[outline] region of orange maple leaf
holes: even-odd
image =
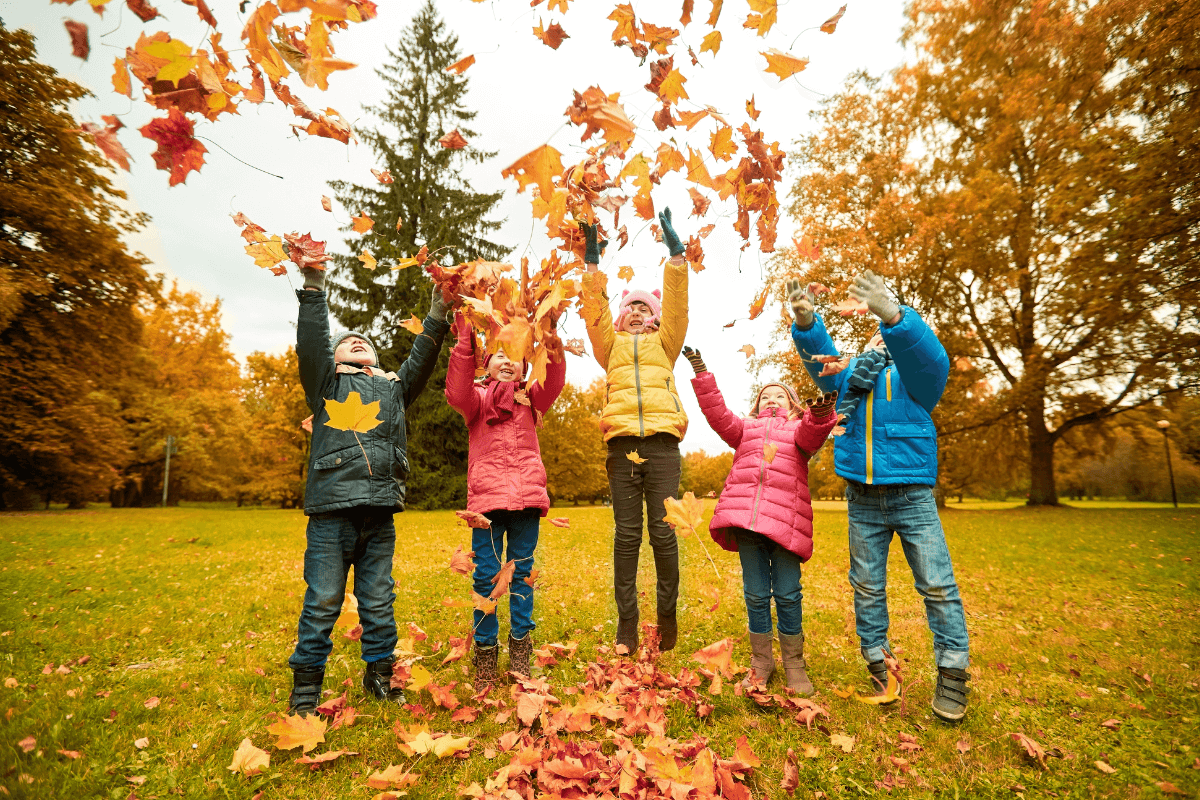
[[[727,125],[720,128],[711,135],[709,149],[717,159],[728,162],[737,151],[737,146],[733,141],[733,128]]]
[[[394,182],[389,169],[377,170],[372,167],[371,172],[376,178],[380,184],[387,185]]]
[[[456,62],[445,69],[446,72],[461,75],[476,62],[475,54],[471,54]]]
[[[460,510],[455,512],[458,517],[468,523],[469,527],[481,529],[490,529],[492,525],[491,519],[477,512],[466,510]]]
[[[632,267],[627,265],[619,268],[617,274],[618,278],[627,282],[633,279],[634,275],[634,271]]]
[[[722,35],[720,31],[714,30],[703,37],[700,49],[701,53],[708,51],[717,54],[722,44]]]
[[[374,224],[374,220],[360,211],[360,215],[352,217],[352,227],[353,231],[360,234],[365,233],[371,230]]]
[[[540,18],[539,23],[533,30],[533,35],[553,50],[557,50],[565,39],[570,38],[557,22],[553,23],[544,30]]]
[[[768,464],[772,463],[778,449],[778,446],[770,442],[764,443],[764,459]]]
[[[743,352],[748,358],[754,355],[756,351],[752,344],[746,344],[739,348],[737,352]]]
[[[316,714],[305,717],[298,715],[288,715],[282,717],[275,723],[267,728],[267,732],[278,737],[275,746],[284,750],[302,747],[305,754],[313,749],[320,743],[325,741],[325,732],[328,724]]]
[[[439,138],[439,143],[444,148],[456,150],[465,148],[468,143],[458,130],[456,129]]]
[[[764,71],[777,75],[781,81],[805,69],[809,63],[809,59],[796,57],[771,47],[768,51],[759,53],[767,59],[768,65]]]
[[[641,457],[636,450],[634,450],[627,453],[626,458],[635,464],[640,464],[645,463],[647,459]]]
[[[80,125],[81,131],[90,135],[97,146],[108,159],[126,171],[130,171],[130,156],[116,136],[116,131],[123,127],[123,123],[117,117],[110,115],[105,115],[101,118],[107,123],[103,127],[91,122],[85,122]]]
[[[470,575],[476,567],[473,561],[474,555],[474,551],[463,552],[462,546],[458,545],[451,557],[449,568],[451,571],[461,575]]]
[[[516,564],[515,560],[508,560],[491,581],[494,587],[489,595],[489,599],[497,600],[508,592],[512,580],[514,575]]]
[[[820,30],[828,34],[833,34],[835,31],[838,23],[846,11],[847,7],[846,5],[842,5],[835,15],[826,20],[820,27]]]
[[[751,119],[757,121],[761,112],[756,109],[754,95],[746,102],[746,110]]]
[[[763,312],[769,291],[769,286],[764,288],[759,296],[755,299],[750,308],[750,320],[754,320]]]
[[[538,187],[542,197],[551,197],[554,191],[553,179],[563,171],[560,151],[549,145],[542,145],[519,159],[501,172],[501,177],[512,177],[518,181],[518,191],[522,191],[531,183],[535,183]]]
[[[423,322],[414,315],[400,324],[401,327],[418,336],[424,332]]]
[[[733,639],[726,638],[702,648],[692,655],[692,659],[702,664],[716,668],[727,678],[733,676],[732,653]]]

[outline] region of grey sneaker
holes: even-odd
[[[932,704],[932,709],[935,715],[946,721],[954,722],[962,719],[965,714],[969,690],[966,684],[970,677],[966,670],[941,667],[938,671],[938,680],[934,698]]]

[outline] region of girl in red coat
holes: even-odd
[[[510,589],[509,671],[529,677],[533,623],[533,589],[525,580],[531,573],[541,518],[549,509],[545,472],[536,431],[538,422],[562,391],[565,381],[565,362],[548,362],[545,385],[534,383],[527,387],[522,383],[527,364],[509,360],[501,349],[486,358],[482,382],[475,383],[474,337],[469,323],[460,314],[456,316],[457,342],[450,355],[445,388],[446,399],[463,417],[469,429],[468,510],[487,517],[491,527],[473,528],[474,590],[485,597],[492,591],[494,579],[508,559],[516,562]],[[477,682],[487,684],[497,679],[499,616],[475,610],[474,659]]]
[[[793,389],[778,382],[762,387],[747,418],[727,408],[712,374],[707,371],[698,351],[685,347],[683,352],[697,372],[692,384],[702,411],[713,430],[735,451],[734,460],[709,527],[712,538],[724,549],[740,553],[752,651],[751,671],[742,684],[745,689],[757,684],[765,685],[774,671],[771,600],[775,601],[781,653],[788,689],[804,695],[813,691],[803,654],[801,565],[812,555],[813,517],[808,486],[808,462],[836,424],[836,392],[801,405]]]

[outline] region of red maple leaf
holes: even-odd
[[[90,52],[90,48],[87,25],[71,20],[65,20],[64,25],[69,34],[71,42],[73,55],[86,61]]]
[[[331,260],[331,256],[325,255],[326,242],[312,240],[310,232],[301,236],[294,232],[283,236],[288,245],[289,258],[301,268],[310,267],[324,269],[324,262]]]
[[[170,172],[169,185],[173,186],[184,182],[189,171],[198,171],[204,163],[204,155],[207,151],[203,144],[194,138],[194,124],[183,114],[172,107],[167,118],[161,118],[153,120],[139,129],[143,136],[157,143],[158,147],[152,154],[158,169]]]
[[[83,132],[89,134],[97,146],[107,158],[125,170],[130,172],[130,156],[117,138],[116,131],[125,126],[118,118],[112,115],[105,115],[101,118],[107,123],[103,127],[95,123],[89,122],[82,123],[80,127]]]

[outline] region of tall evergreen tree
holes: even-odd
[[[392,184],[336,182],[330,184],[341,205],[375,220],[373,231],[366,237],[351,235],[345,240],[350,253],[333,258],[337,268],[331,275],[331,304],[335,317],[346,327],[369,333],[375,339],[382,363],[396,366],[407,356],[414,337],[399,325],[412,314],[425,315],[433,283],[416,267],[393,272],[364,270],[357,257],[364,245],[384,264],[415,254],[423,244],[444,264],[481,258],[499,261],[510,250],[485,238],[501,224],[486,218],[502,195],[473,192],[460,175],[464,163],[481,162],[495,155],[472,147],[456,150],[442,147],[438,139],[456,129],[469,141],[476,135],[467,126],[476,114],[463,105],[469,80],[445,70],[461,58],[456,37],[441,21],[432,0],[427,0],[403,33],[395,50],[389,49],[390,63],[376,71],[387,83],[386,103],[372,110],[381,125],[359,133],[394,179]],[[409,505],[428,508],[465,504],[466,494],[467,433],[457,413],[439,396],[444,385],[449,349],[445,347],[426,391],[408,412],[409,459],[413,469],[408,482]]]

